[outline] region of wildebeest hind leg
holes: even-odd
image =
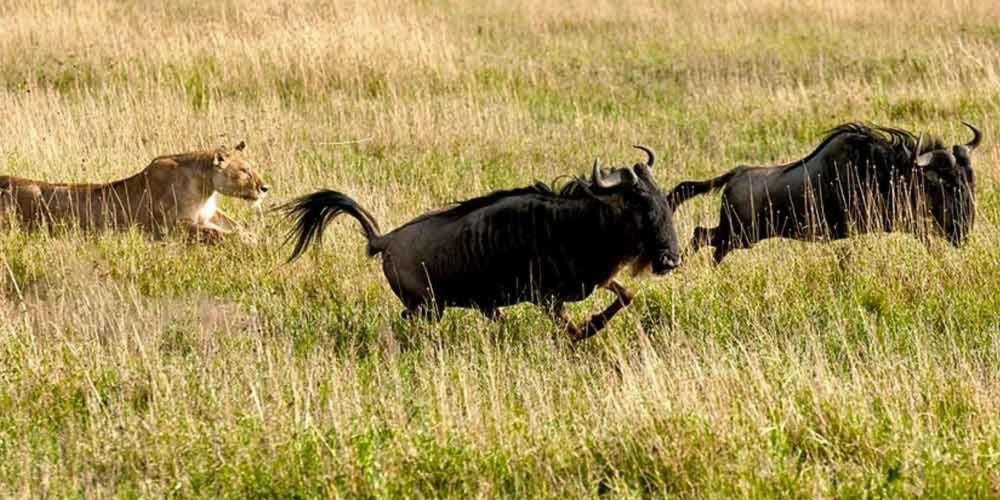
[[[417,318],[423,318],[433,322],[439,322],[443,316],[444,307],[434,302],[422,303],[406,304],[406,309],[400,313],[401,318],[408,321]]]
[[[704,245],[711,245],[718,228],[707,228],[700,226],[696,227],[687,253],[690,255],[697,253]]]
[[[490,309],[486,309],[480,310],[489,320],[497,322],[504,320],[504,315],[501,309],[497,308]]]
[[[723,259],[733,248],[731,244],[732,238],[727,236],[724,229],[720,227],[712,228],[699,227],[695,228],[688,254],[693,254],[700,250],[703,246],[710,246],[714,247],[713,258],[715,264],[719,264]]]
[[[731,250],[729,246],[725,244],[716,245],[713,255],[714,264],[718,265]]]
[[[740,245],[731,228],[719,226],[711,230],[710,238],[707,244],[714,247],[713,258],[715,264],[719,265],[726,255],[737,247],[744,247],[749,245]]]

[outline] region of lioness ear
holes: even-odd
[[[217,151],[215,154],[213,161],[213,166],[219,167],[225,160],[225,155],[223,151]]]
[[[236,145],[235,148],[238,151],[242,151],[244,150],[246,146],[245,141],[242,141]]]

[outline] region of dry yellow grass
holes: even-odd
[[[806,1],[672,2],[366,2],[12,1],[0,4],[0,172],[56,180],[111,180],[138,170],[156,155],[248,140],[248,153],[274,188],[274,203],[326,186],[359,198],[387,228],[453,199],[585,171],[595,155],[619,163],[633,159],[630,143],[650,144],[662,155],[657,172],[662,185],[712,175],[739,163],[765,163],[804,156],[830,126],[860,118],[967,141],[961,118],[983,126],[987,143],[976,152],[980,217],[969,245],[960,251],[939,242],[928,249],[905,235],[871,235],[826,246],[772,240],[712,268],[705,251],[668,278],[629,282],[639,298],[606,332],[577,349],[552,339],[553,324],[531,306],[513,308],[504,324],[489,323],[474,312],[452,311],[438,324],[401,322],[396,302],[350,221],[338,222],[316,256],[283,267],[282,221],[254,221],[245,205],[226,205],[260,236],[259,244],[198,248],[150,241],[138,233],[54,237],[13,231],[0,234],[0,488],[2,496],[591,496],[599,494],[713,496],[1000,496],[1000,253],[997,136],[992,122],[1000,108],[1000,10],[995,2]],[[679,212],[682,234],[717,217],[717,200],[706,196]],[[611,298],[602,294],[573,310],[581,316]]]

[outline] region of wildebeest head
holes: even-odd
[[[924,182],[924,190],[931,213],[938,227],[952,244],[957,247],[962,245],[973,227],[975,215],[974,190],[974,174],[970,155],[980,143],[982,138],[981,132],[969,123],[962,122],[973,132],[973,139],[968,143],[954,145],[951,149],[943,148],[921,152],[914,160],[917,171],[922,175]]]
[[[643,145],[634,146],[647,154],[646,163],[636,163],[633,167],[615,168],[606,173],[595,159],[591,182],[591,191],[600,196],[612,196],[620,199],[624,212],[634,216],[633,225],[638,229],[639,247],[639,256],[634,268],[638,270],[648,266],[654,274],[665,274],[680,265],[680,247],[673,220],[674,208],[668,198],[655,181],[651,171],[655,158],[653,151]]]

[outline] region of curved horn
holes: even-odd
[[[982,137],[982,133],[974,126],[967,122],[963,121],[962,123],[972,131],[974,135],[973,139],[965,145],[969,150],[970,152],[976,148],[980,144]]]
[[[605,180],[599,165],[599,161],[596,157],[593,164],[592,175],[592,182],[597,186],[603,189],[610,189],[614,187],[617,183]]]
[[[599,188],[606,190],[613,189],[623,184],[630,185],[635,184],[638,179],[637,175],[632,170],[627,168],[621,169],[615,169],[613,173],[605,176],[602,172],[597,161],[595,159],[592,175],[592,183]],[[623,177],[623,173],[627,173],[627,179]]]
[[[920,156],[923,139],[923,132],[918,137],[918,141],[917,141],[915,149],[910,156],[911,156],[911,161],[915,163],[918,156]]]
[[[929,152],[925,153],[918,156],[915,161],[916,166],[923,168],[930,166],[934,157],[934,151]]]
[[[647,164],[646,162],[647,167],[652,168],[654,164],[655,160],[655,155],[653,151],[649,148],[643,145],[634,145],[633,147],[641,150],[645,152],[647,156]]]

